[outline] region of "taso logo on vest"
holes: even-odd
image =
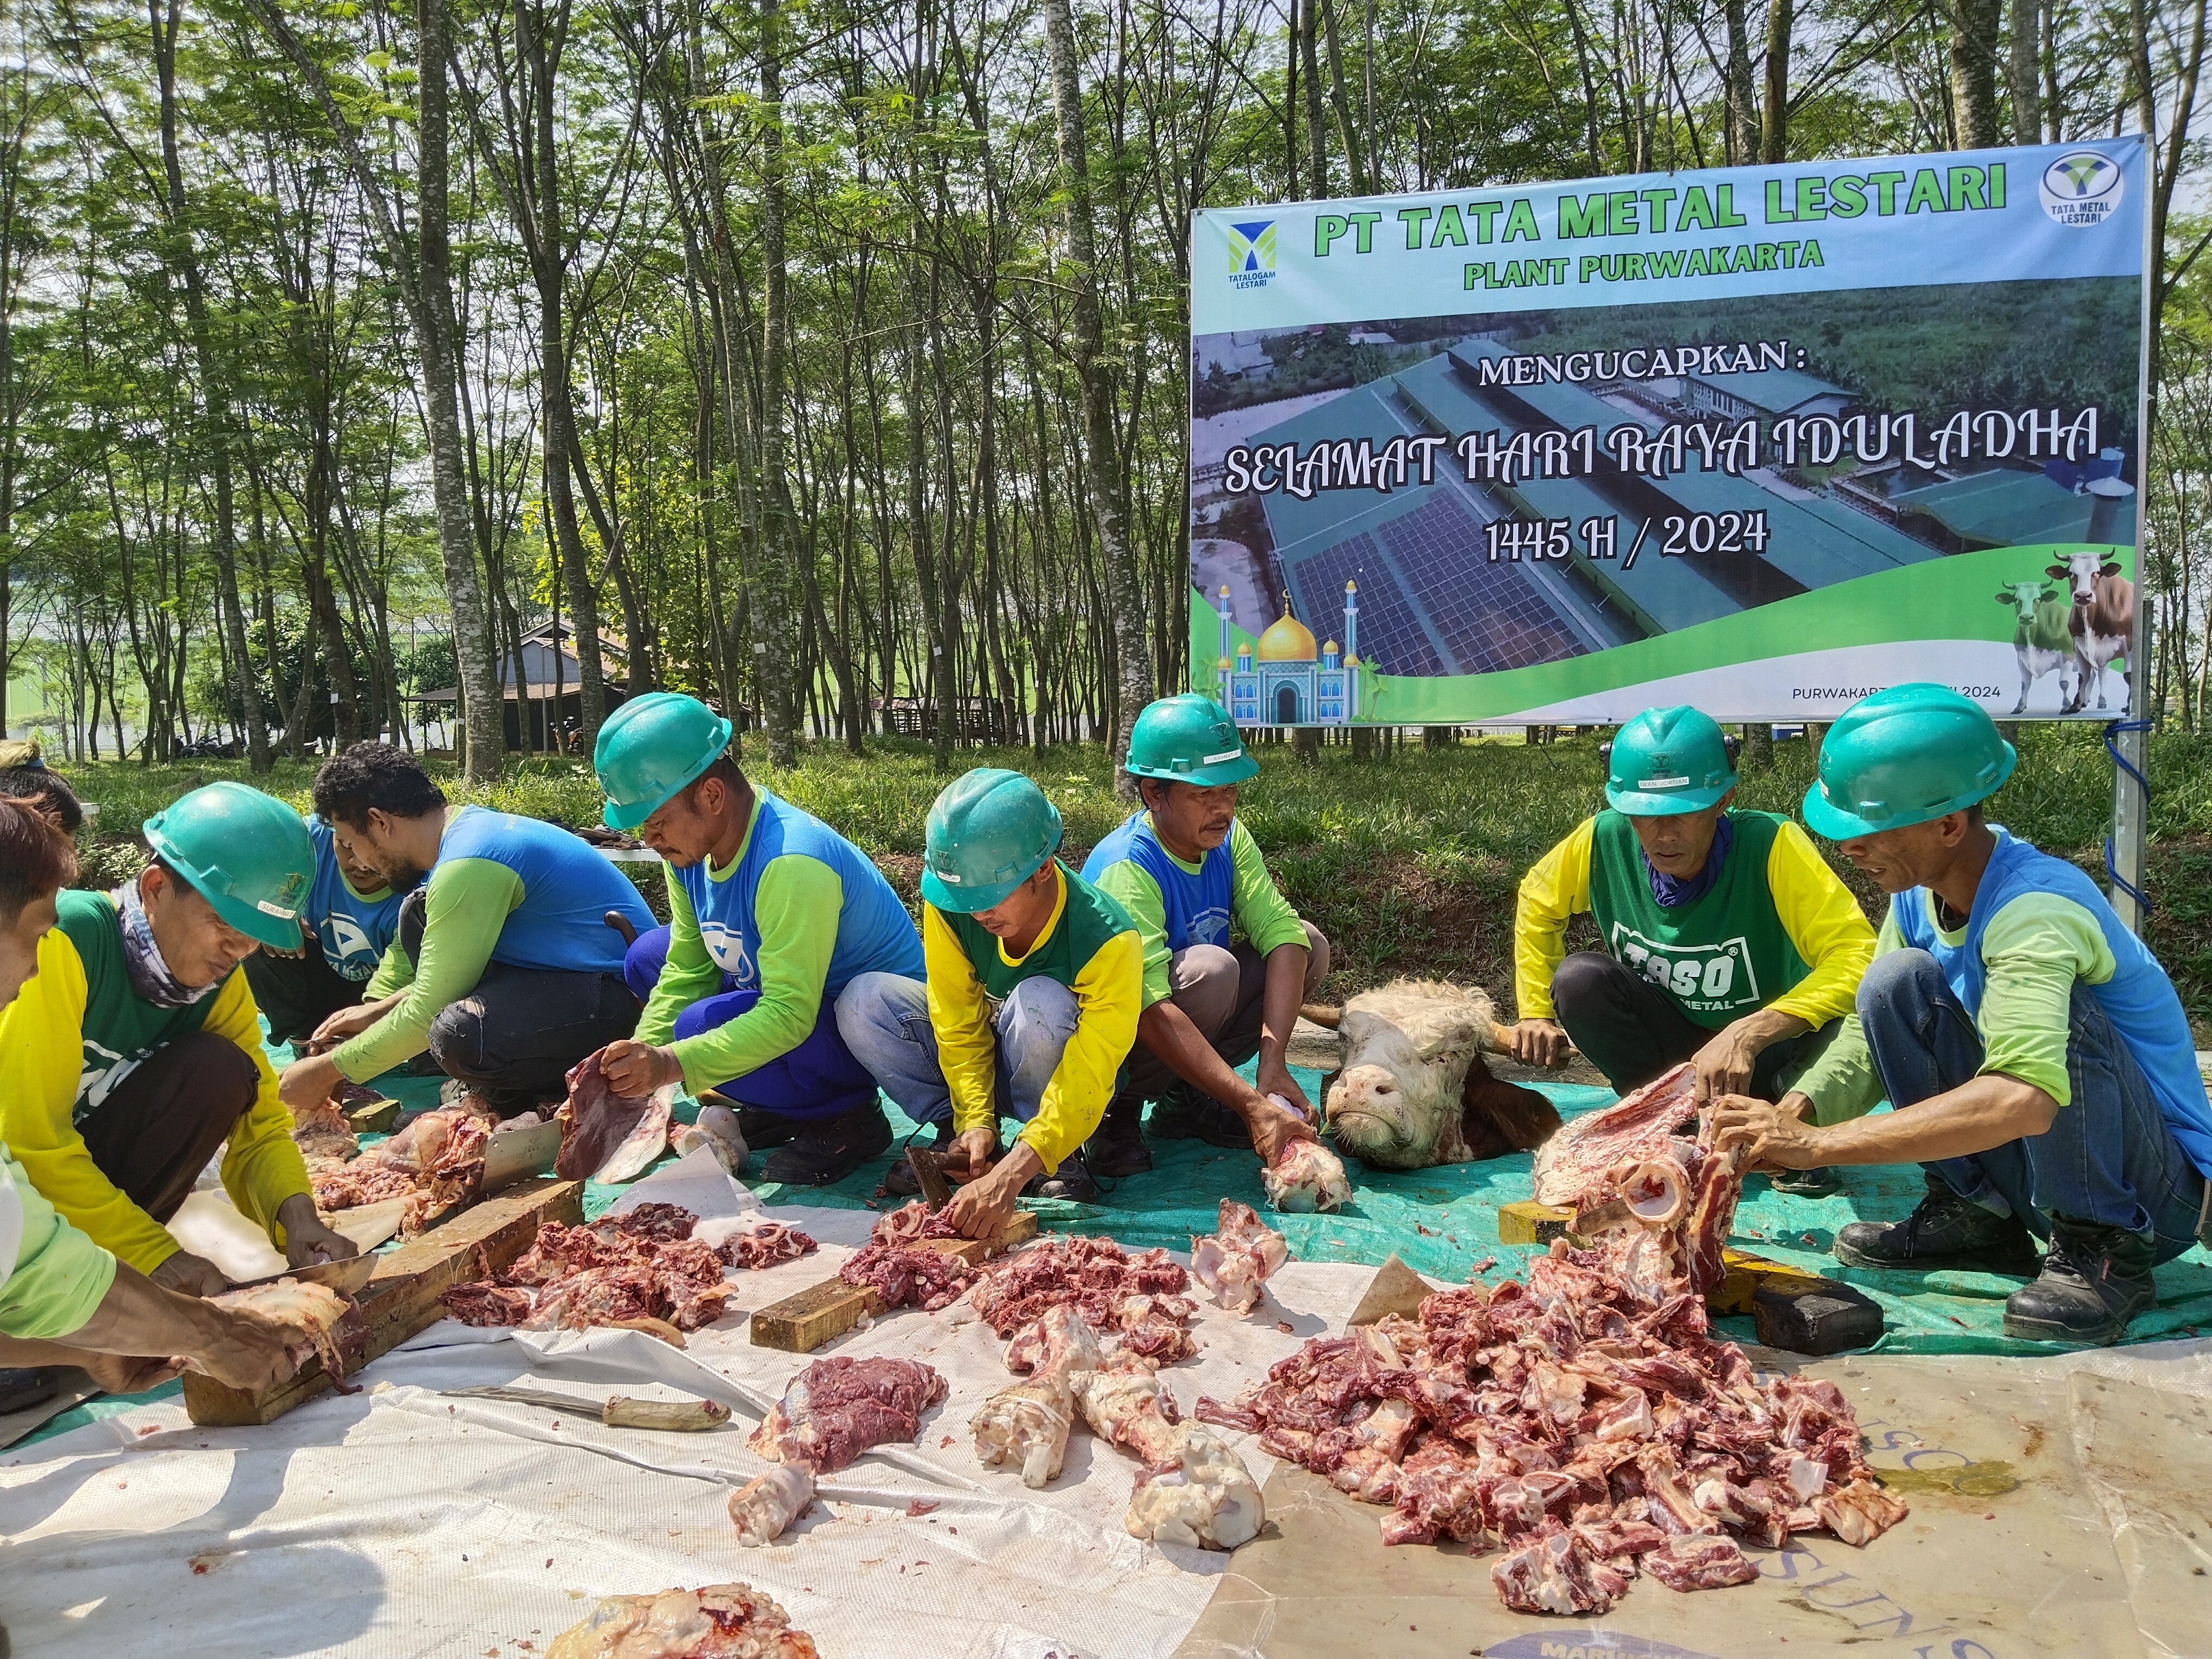
[[[757,971],[743,934],[720,923],[703,921],[700,925],[702,939],[711,957],[733,981],[733,988],[743,990],[757,988]]]
[[[1656,943],[1624,923],[1615,922],[1607,946],[1613,955],[1654,985],[1668,992],[1687,1012],[1719,1013],[1758,1008],[1761,1000],[1747,938],[1740,936],[1725,941],[1692,945]]]

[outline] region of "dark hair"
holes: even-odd
[[[63,834],[74,838],[83,820],[82,808],[68,783],[34,758],[31,763],[0,768],[0,798],[27,802],[53,817]]]
[[[447,804],[446,796],[413,756],[382,741],[359,741],[324,763],[317,773],[312,793],[314,809],[327,822],[342,822],[353,829],[364,828],[370,810],[379,810],[395,818],[417,818]]]
[[[76,854],[57,814],[26,799],[0,796],[0,920],[13,921],[28,902],[57,891],[76,878]]]
[[[716,757],[698,777],[695,779],[681,791],[689,806],[696,808],[696,792],[701,785],[710,779],[717,780],[732,793],[741,794],[747,785],[739,767],[725,753]]]

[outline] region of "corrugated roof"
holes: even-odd
[[[1889,499],[1901,511],[1923,512],[1972,547],[1996,547],[2085,539],[2095,498],[2074,493],[2041,472],[1999,468],[1899,493]],[[2122,506],[2115,537],[2124,543],[2134,540],[2136,501],[2130,497]]]
[[[1822,397],[1852,397],[1846,389],[1802,372],[1785,368],[1710,376],[1697,374],[1686,377],[1739,398],[1761,410],[1783,415],[1803,404]]]

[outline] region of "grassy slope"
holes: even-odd
[[[1481,981],[1507,1000],[1513,889],[1520,872],[1597,802],[1601,779],[1594,739],[1539,747],[1487,741],[1429,753],[1408,748],[1389,764],[1363,764],[1334,747],[1313,767],[1296,764],[1286,746],[1261,749],[1262,775],[1244,793],[1243,814],[1290,897],[1336,943],[1339,994],[1400,974],[1431,974]],[[2153,740],[2152,943],[2174,975],[2194,1018],[2212,1021],[2212,741],[2178,734]],[[865,761],[818,744],[787,773],[747,760],[754,775],[849,835],[877,858],[911,902],[927,807],[940,783],[920,745],[876,744]],[[2022,768],[1992,807],[1997,821],[2100,873],[2112,771],[2094,731],[2027,726]],[[88,879],[115,879],[136,866],[132,828],[183,790],[243,767],[206,763],[164,769],[110,764],[74,769],[82,795],[101,806],[99,837],[87,836]],[[1040,763],[1023,750],[966,755],[963,761],[1016,766],[1036,776],[1064,814],[1073,861],[1121,818],[1108,762],[1096,746],[1055,748]],[[600,799],[586,768],[567,762],[518,762],[490,791],[468,790],[445,771],[449,794],[576,825],[596,820]],[[1743,805],[1792,811],[1812,775],[1805,744],[1779,744],[1774,770],[1744,783]],[[265,784],[305,809],[312,766],[284,764]],[[1853,878],[1874,916],[1879,896]]]

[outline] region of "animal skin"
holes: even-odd
[[[1548,1100],[1536,1091],[1493,1079],[1481,1058],[1481,1050],[1504,1048],[1491,1000],[1481,990],[1434,981],[1401,980],[1350,999],[1336,1020],[1342,1066],[1326,1095],[1325,1115],[1338,1146],[1374,1168],[1408,1170],[1480,1159],[1534,1148],[1559,1127],[1560,1119]]]
[[[2093,682],[2100,710],[2107,707],[2103,676],[2106,665],[2128,653],[2131,646],[2136,599],[2134,584],[2119,574],[2121,567],[2092,549],[2070,551],[2065,562],[2047,566],[2047,574],[2068,583],[2071,603],[2067,621],[2079,672],[2075,694],[2065,712],[2077,712],[2085,707]]]

